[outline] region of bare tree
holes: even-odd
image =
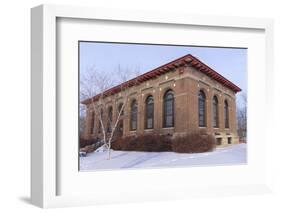
[[[112,158],[111,157],[111,144],[116,132],[116,130],[120,121],[123,112],[128,100],[129,92],[128,87],[137,84],[137,79],[130,81],[130,86],[127,81],[127,80],[130,75],[126,69],[122,69],[120,65],[118,65],[117,72],[114,72],[117,74],[115,78],[111,78],[114,77],[114,73],[106,72],[102,72],[98,71],[95,67],[90,68],[87,73],[83,76],[81,76],[80,83],[80,100],[89,99],[90,101],[88,110],[93,110],[98,119],[101,130],[102,136],[102,141],[104,146],[108,152],[108,159]],[[115,84],[121,82],[120,87],[118,95],[122,98],[122,104],[121,109],[117,110],[117,115],[115,120],[113,121],[112,117],[108,116],[104,116],[104,108],[106,105],[106,98],[112,94],[108,94],[107,90]],[[80,117],[84,112],[85,108],[82,105],[80,108]],[[118,101],[113,100],[113,104],[115,104],[115,109],[118,109]],[[114,99],[117,96],[110,96]]]
[[[83,100],[88,99],[96,95],[100,92],[103,92],[114,85],[114,81],[111,77],[112,74],[109,72],[104,72],[104,73],[95,68],[95,66],[91,66],[93,67],[88,68],[87,72],[83,73],[84,74],[80,76],[80,100]],[[85,113],[85,106],[82,104],[80,104],[80,115]]]
[[[123,67],[122,65],[118,64],[116,68],[116,72],[114,72],[114,75],[116,82],[114,83],[119,84],[120,84],[128,80],[128,79],[132,79],[140,75],[141,75],[141,70],[139,65],[134,67],[135,68]]]
[[[240,138],[241,139],[245,141],[246,141],[247,135],[247,97],[246,93],[243,93],[240,95],[241,99],[241,100],[238,107],[237,108],[237,120],[238,134]]]

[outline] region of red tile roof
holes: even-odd
[[[233,83],[208,66],[204,63],[192,55],[188,54],[184,56],[163,65],[143,74],[132,79],[122,83],[107,90],[102,94],[106,96],[115,94],[119,92],[125,87],[130,87],[136,85],[164,74],[174,69],[183,65],[189,64],[196,69],[201,72],[220,83],[226,87],[230,89],[236,93],[241,91],[241,89]],[[97,95],[93,97],[82,101],[83,104],[88,104],[92,100],[97,100],[100,96],[100,94]]]

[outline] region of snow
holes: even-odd
[[[147,152],[125,151],[111,151],[111,158],[112,159],[108,160],[108,152],[98,152],[88,153],[86,157],[80,157],[80,171],[88,171],[105,170],[112,169],[135,168],[177,167],[190,166],[198,166],[221,165],[246,164],[246,152],[247,148],[246,144],[237,144],[222,148],[218,148],[212,152],[202,153],[187,154],[183,153],[167,152]]]
[[[107,146],[103,145],[101,146],[94,151],[95,152],[105,152],[106,151],[106,147]]]
[[[87,154],[87,152],[80,151],[79,154],[80,157],[85,157]]]

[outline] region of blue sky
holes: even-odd
[[[163,64],[187,54],[192,54],[232,82],[241,88],[243,93],[247,93],[247,49],[237,48],[202,47],[183,46],[161,45],[134,44],[114,43],[81,42],[80,42],[80,74],[83,75],[83,73],[88,71],[93,66],[97,69],[103,72],[113,72],[117,70],[118,65],[129,70],[133,70],[138,69],[142,73],[146,72]],[[237,96],[239,105],[241,92]]]

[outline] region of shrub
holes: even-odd
[[[148,134],[150,135],[130,136],[122,138],[118,138],[118,139],[112,142],[112,149],[116,150],[131,151],[136,151],[157,152],[172,151],[171,141],[170,137],[157,134]]]
[[[89,153],[95,151],[95,149],[92,145],[88,145],[82,148],[80,148],[80,152],[82,152]]]
[[[87,147],[85,146],[91,145],[97,142],[98,140],[96,138],[92,139],[88,139],[80,138],[79,141],[80,148]]]
[[[135,151],[158,152],[165,152],[172,151],[180,153],[196,153],[212,151],[215,147],[215,138],[211,135],[204,132],[194,132],[196,133],[191,133],[184,136],[179,136],[173,139],[169,136],[156,134],[151,134],[136,136],[132,136],[122,137],[115,140],[111,143],[111,148],[115,150],[126,151]]]
[[[139,146],[139,151],[156,152],[160,152],[171,151],[171,140],[169,136],[168,136],[152,134],[150,135],[145,135],[139,136],[137,142]]]
[[[173,141],[172,145],[172,149],[174,152],[183,153],[198,153],[212,151],[215,147],[215,139],[212,135],[200,132],[194,132],[196,133],[191,133],[184,136],[180,136],[175,138]]]

